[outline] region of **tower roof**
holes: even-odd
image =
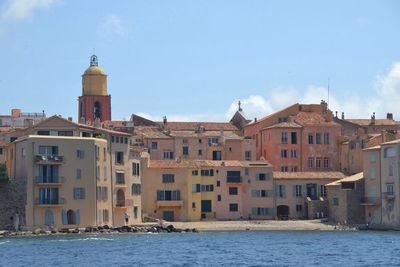
[[[82,76],[82,95],[96,95],[103,96],[107,95],[107,75],[102,68],[98,66],[98,61],[96,55],[92,55],[90,59],[90,64],[89,68],[87,68]]]

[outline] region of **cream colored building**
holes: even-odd
[[[172,221],[228,220],[244,218],[272,219],[274,211],[273,207],[272,182],[272,168],[266,161],[253,162],[249,161],[233,161],[191,160],[182,159],[174,160],[150,160],[148,153],[142,153],[142,185],[143,211],[145,216]]]
[[[128,223],[138,223],[142,221],[141,204],[140,155],[130,149],[130,135],[128,134],[74,123],[61,117],[53,116],[27,130],[27,134],[34,134],[20,138],[12,144],[10,158],[7,163],[11,172],[11,177],[15,179],[27,179],[27,188],[26,225],[32,227],[45,226],[44,216],[49,205],[40,200],[41,195],[54,197],[55,204],[51,204],[51,209],[55,205],[59,210],[58,214],[53,211],[52,216],[47,212],[48,222],[53,221],[53,225],[57,227],[67,227],[101,225],[105,224],[117,226],[125,224],[125,212],[129,218]],[[36,181],[43,177],[39,166],[47,166],[47,162],[50,167],[44,167],[46,171],[50,169],[56,171],[56,182],[48,187],[40,187]],[[51,155],[50,160],[40,161],[35,161],[43,151]],[[83,194],[85,199],[75,200],[76,194]],[[65,224],[65,218],[70,218],[69,222],[75,222]],[[44,145],[39,149],[39,143]],[[91,161],[94,156],[96,161]],[[26,154],[29,148],[30,154]]]

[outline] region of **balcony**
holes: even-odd
[[[36,204],[34,205],[45,207],[50,207],[55,206],[53,207],[64,205],[66,202],[64,198],[37,198],[34,203]]]
[[[64,160],[63,157],[64,156],[54,155],[36,155],[35,158],[35,162],[39,164],[62,164]]]
[[[157,208],[164,207],[182,207],[183,205],[183,201],[181,200],[157,200]]]
[[[380,200],[380,198],[378,197],[362,197],[360,200],[360,205],[369,206],[374,206],[379,204]]]
[[[383,198],[387,200],[393,200],[395,199],[395,195],[394,192],[383,192],[382,195]]]
[[[242,183],[242,178],[238,176],[228,176],[227,179],[227,183]]]
[[[66,178],[58,176],[60,177],[35,177],[34,183],[39,186],[50,185],[58,186],[63,184],[64,182],[65,184],[65,179]]]

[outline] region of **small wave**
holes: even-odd
[[[0,246],[1,245],[11,242],[8,240],[6,241],[0,242]]]
[[[65,239],[51,240],[51,242],[68,242],[85,241],[114,241],[114,239],[108,238],[91,237],[87,237],[89,238],[70,239]]]

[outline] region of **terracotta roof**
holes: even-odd
[[[345,176],[342,172],[332,171],[330,172],[273,172],[273,175],[274,179],[285,179],[289,180],[294,179],[341,179],[345,177]]]
[[[371,123],[371,119],[345,119],[345,120],[358,125],[363,126],[367,126],[372,125]],[[375,121],[374,125],[382,126],[385,125],[396,125],[396,123],[394,120],[388,119],[375,119]]]
[[[172,137],[167,135],[167,134],[162,131],[157,127],[144,127],[138,126],[140,127],[135,127],[135,134],[140,135],[146,138],[155,139],[171,139]]]
[[[183,159],[179,161],[173,160],[150,160],[149,164],[149,168],[175,169],[178,168],[192,168],[211,167],[215,167],[213,168],[220,167],[267,167],[272,166],[266,161],[246,161],[228,160],[224,161],[204,160],[185,160]]]
[[[328,184],[325,186],[334,186],[339,185],[343,182],[355,182],[365,178],[364,177],[363,172],[361,172],[356,174],[355,174],[351,176],[348,176],[344,178],[334,182]]]
[[[322,126],[320,125],[332,126],[336,126],[340,127],[341,126],[337,123],[333,121],[326,121],[326,119],[321,114],[314,112],[299,112],[297,115],[293,116],[295,122],[303,126],[315,125]]]
[[[302,126],[294,122],[283,122],[267,127],[260,129],[263,130],[273,128],[302,128]]]
[[[175,130],[193,130],[199,127],[199,126],[203,126],[206,132],[207,131],[217,131],[221,130],[228,131],[236,131],[240,130],[237,127],[230,123],[224,122],[167,122],[166,127],[166,129]]]
[[[272,114],[266,116],[262,118],[252,122],[247,125],[246,126],[258,124],[272,117],[277,115],[282,112],[291,108],[295,106],[298,106],[299,104],[300,103],[296,103],[292,105],[276,112]]]
[[[186,137],[190,138],[191,137],[195,138],[204,137],[220,137],[221,135],[221,131],[206,131],[202,133],[197,133],[194,131],[177,131],[173,130],[171,131],[170,131],[169,135],[175,137]],[[223,131],[222,134],[223,138],[228,139],[242,139],[244,138],[231,131]]]

